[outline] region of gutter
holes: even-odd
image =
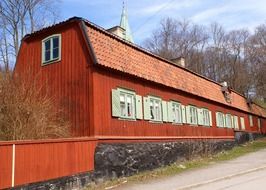
[[[96,64],[94,65],[98,64],[98,61],[92,45],[90,41],[89,37],[87,33],[87,28],[85,23],[83,19],[80,19],[80,23],[79,23],[82,33],[82,34],[85,39],[89,53],[93,60],[93,64]]]

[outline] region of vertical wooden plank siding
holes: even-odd
[[[111,71],[104,68],[99,67],[94,70],[93,78],[94,84],[93,90],[95,113],[95,119],[94,124],[96,136],[166,136],[185,136],[203,137],[210,136],[234,136],[234,132],[233,129],[221,128],[216,127],[215,114],[216,112],[220,111],[226,114],[237,115],[239,120],[239,124],[240,126],[240,121],[239,117],[244,117],[246,127],[245,131],[253,132],[259,130],[256,121],[254,123],[254,127],[250,127],[248,116],[248,114],[244,112],[201,98],[173,89],[165,87],[161,85],[147,81],[115,71]],[[132,121],[122,120],[112,117],[111,110],[111,90],[118,87],[131,89],[143,97],[149,95],[153,95],[161,97],[165,101],[175,100],[185,105],[194,105],[198,107],[208,108],[212,113],[213,127],[193,126],[185,124],[183,125],[175,125],[166,122],[162,123],[154,123],[143,120]],[[258,118],[253,116],[254,121]]]
[[[34,144],[24,144],[16,146],[16,157],[15,180],[15,186],[19,185],[56,178],[75,174],[93,170],[94,168],[94,158],[95,142],[64,142],[62,143],[56,143]]]
[[[0,189],[2,189],[11,187],[12,183],[12,145],[1,145],[0,143]]]
[[[85,43],[80,29],[77,23],[73,23],[66,26],[61,27],[25,40],[22,43],[21,49],[19,53],[18,61],[15,68],[15,73],[19,76],[27,77],[28,76],[35,76],[35,79],[39,82],[41,86],[48,88],[50,94],[56,101],[56,107],[61,110],[64,110],[67,118],[69,118],[72,123],[72,131],[75,136],[90,136],[89,125],[89,87],[90,67],[88,67],[88,55]],[[61,34],[61,61],[60,61],[43,66],[41,66],[41,40],[53,34]]]
[[[94,155],[97,142],[96,140],[72,140],[68,141],[62,140],[57,140],[55,141],[32,141],[24,143],[19,142],[15,142],[15,157],[14,180],[14,186],[43,181],[62,177],[94,170]],[[12,144],[4,145],[0,145],[0,189],[5,188],[10,188],[12,185]]]

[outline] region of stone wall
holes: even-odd
[[[235,140],[237,144],[242,144],[246,142],[256,140],[258,138],[263,137],[263,135],[258,133],[245,132],[241,131],[235,131]]]
[[[232,148],[235,144],[235,140],[182,140],[184,141],[172,142],[160,142],[138,143],[119,143],[107,144],[103,143],[98,145],[96,149],[95,160],[95,177],[104,177],[109,178],[133,175],[134,174],[146,170],[150,170],[162,166],[168,165],[176,161],[188,160],[196,156],[207,156],[222,150],[227,150]]]

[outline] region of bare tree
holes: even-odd
[[[46,0],[2,0],[0,3],[0,23],[1,27],[0,40],[1,45],[0,50],[1,61],[0,65],[4,66],[6,70],[10,70],[10,65],[14,63],[18,54],[20,43],[21,40],[26,33],[34,32],[37,29],[46,25],[54,22],[57,17],[58,10],[56,12],[54,7],[59,7],[55,5],[57,5],[58,1]]]

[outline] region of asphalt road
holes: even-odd
[[[132,184],[124,184],[113,189],[117,190],[193,190],[240,190],[238,189],[244,190],[248,189],[261,190],[266,190],[266,149],[260,151],[243,156],[233,160],[227,161],[220,163],[214,163],[209,166],[203,168],[191,170],[174,176]]]

